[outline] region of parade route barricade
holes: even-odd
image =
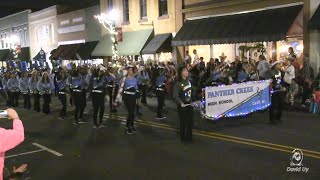
[[[267,108],[271,105],[270,94],[270,86],[271,80],[265,80],[261,81],[252,81],[244,83],[238,84],[226,85],[214,87],[208,87],[204,88],[204,95],[199,107],[202,117],[208,119],[212,120],[216,120],[223,117],[230,117],[243,116],[256,111],[263,110]]]

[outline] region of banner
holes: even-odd
[[[254,81],[240,84],[236,84],[228,86],[210,87],[205,87],[205,111],[204,116],[210,119],[217,119],[223,117],[229,117],[240,116],[248,114],[258,110],[262,110],[267,108],[270,104],[270,82],[272,82],[268,80],[266,81]]]

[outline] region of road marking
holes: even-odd
[[[287,146],[283,145],[276,144],[260,141],[243,138],[232,136],[222,134],[207,132],[205,131],[193,130],[194,134],[199,136],[226,141],[233,142],[233,143],[246,144],[246,145],[258,147],[272,150],[284,152],[291,153],[293,149],[296,149],[296,147]],[[179,130],[178,129],[169,125],[158,123],[151,122],[149,121],[137,120],[137,123],[142,125],[164,129],[177,132]],[[319,157],[320,152],[303,149],[299,148],[303,151],[305,156],[312,157],[318,159],[320,159],[320,155]],[[113,116],[105,115],[105,116],[116,120],[123,121],[124,117],[118,116]]]
[[[64,155],[60,153],[51,149],[37,143],[33,143],[33,145],[38,147],[51,153],[55,155],[61,157],[59,156],[63,156]]]
[[[9,156],[6,156],[5,159],[13,158],[14,157],[21,156],[25,155],[32,154],[40,152],[45,151],[44,149],[40,149],[38,150],[32,151],[18,154]]]

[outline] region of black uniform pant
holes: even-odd
[[[79,123],[79,118],[81,119],[83,118],[84,108],[85,102],[83,102],[83,94],[84,93],[80,92],[73,91],[73,93],[72,97],[74,102],[75,108],[75,122],[78,123]]]
[[[107,89],[109,97],[109,105],[110,111],[115,111],[116,109],[116,107],[112,104],[115,102],[118,92],[119,87],[118,85],[113,88],[109,87]],[[114,94],[113,92],[114,90]]]
[[[93,112],[93,116],[94,124],[97,126],[101,125],[102,123],[105,107],[105,100],[104,102],[105,94],[103,93],[99,93],[93,92],[92,95]],[[99,122],[98,119],[98,111],[99,113]]]
[[[58,94],[58,97],[62,105],[62,109],[60,111],[60,117],[66,117],[67,102],[67,99],[66,94]]]
[[[190,141],[192,140],[192,136],[193,120],[193,110],[192,106],[182,107],[178,106],[178,113],[180,120],[180,137],[181,141]]]
[[[139,89],[141,93],[141,103],[146,104],[147,104],[146,93],[147,95],[147,87],[148,89],[147,85],[141,85],[143,84],[139,85]]]
[[[19,92],[10,92],[9,94],[10,106],[14,107],[18,107],[19,106],[18,101],[19,96]]]
[[[156,90],[156,94],[158,103],[157,112],[157,117],[163,117],[162,114],[162,112],[165,100],[165,91]]]
[[[137,96],[133,95],[124,94],[123,97],[124,102],[128,112],[127,120],[126,124],[127,128],[133,127],[134,126],[134,122],[136,106],[136,97]]]
[[[44,102],[43,105],[43,113],[48,114],[50,113],[50,104],[51,94],[44,94],[43,97]]]
[[[302,105],[306,105],[306,100],[310,98],[312,94],[312,89],[307,87],[303,87],[302,99],[301,103]]]
[[[83,109],[85,109],[86,105],[86,101],[87,101],[86,97],[87,91],[88,90],[84,89],[82,91],[82,99],[83,105]]]
[[[30,98],[30,94],[23,94],[24,100],[24,109],[31,109],[31,103]]]
[[[275,122],[275,120],[281,120],[282,114],[282,98],[283,100],[282,93],[280,92],[275,92],[277,93],[273,93],[271,97],[271,104],[269,114],[269,118],[270,122]]]
[[[73,98],[72,93],[72,89],[70,89],[69,92],[70,92],[69,103],[72,107],[73,104]]]
[[[40,112],[40,94],[36,93],[37,94],[33,94],[34,102],[34,111]]]
[[[11,106],[11,99],[10,101],[11,96],[11,92],[8,91],[7,94],[7,104],[6,102],[7,106]]]

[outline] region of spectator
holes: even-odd
[[[3,178],[3,172],[4,162],[5,152],[15,147],[24,141],[24,128],[22,122],[19,118],[19,117],[16,111],[12,109],[7,109],[8,115],[8,119],[12,120],[13,122],[13,128],[12,130],[8,130],[1,128],[0,129],[0,176],[0,180],[4,179]]]
[[[14,167],[13,166],[13,170],[11,174],[10,171],[6,168],[4,168],[3,176],[5,180],[16,180],[20,178],[27,169],[27,164],[24,164],[19,167],[18,168]]]
[[[286,95],[286,103],[291,105],[292,106],[294,105],[294,101],[297,94],[298,94],[299,88],[299,87],[295,78],[294,77],[291,81],[291,85],[290,86],[287,94]]]
[[[312,95],[312,99],[310,103],[310,112],[316,114],[320,113],[319,112],[320,98],[320,87],[318,86],[314,91]]]
[[[193,61],[193,65],[195,65],[199,63],[199,57],[197,53],[197,51],[195,48],[193,51],[194,57]]]
[[[266,56],[260,55],[259,58],[259,63],[257,67],[257,68],[259,75],[260,79],[266,79],[266,73],[270,71],[270,66],[265,57]]]
[[[185,59],[184,60],[185,64],[191,64],[191,56],[189,55],[189,51],[186,51],[185,55]]]
[[[295,78],[295,69],[292,64],[293,60],[294,59],[289,59],[288,61],[288,65],[285,71],[284,80],[284,82],[286,89],[289,89],[291,82],[292,79]]]
[[[199,69],[201,70],[205,70],[206,67],[205,66],[204,58],[202,57],[200,57]]]

